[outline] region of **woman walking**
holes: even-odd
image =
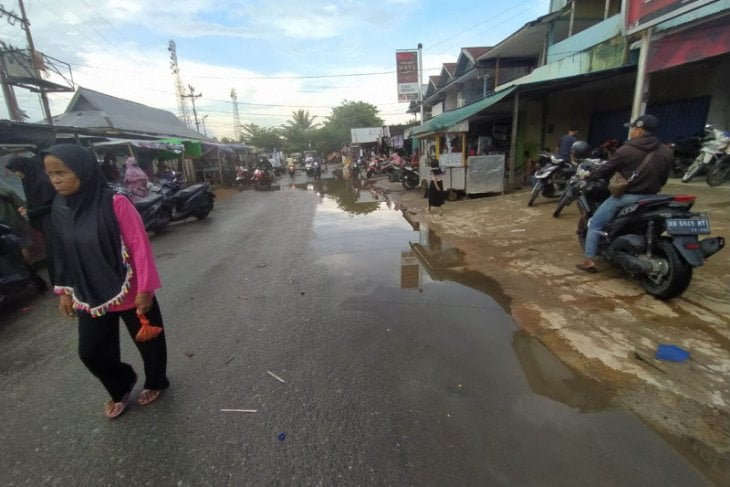
[[[135,157],[129,156],[125,162],[125,168],[124,183],[126,188],[132,195],[133,200],[137,201],[146,197],[149,193],[147,186],[149,179],[147,175],[139,166]]]
[[[108,187],[92,153],[74,144],[58,144],[42,154],[44,166],[52,184],[58,193],[52,208],[52,217],[58,236],[58,260],[55,292],[60,295],[59,310],[68,317],[78,316],[79,354],[82,361],[92,374],[98,378],[111,396],[111,400],[104,406],[104,413],[110,420],[119,417],[127,408],[137,377],[132,367],[120,360],[119,317],[123,320],[130,335],[135,338],[141,326],[139,315],[144,314],[155,325],[162,326],[161,312],[154,294],[160,285],[152,251],[140,217],[133,205],[126,197],[116,194]],[[143,405],[154,402],[169,385],[166,375],[166,344],[164,331],[146,343],[134,341],[144,361],[145,384],[137,402]]]
[[[32,227],[43,235],[44,239],[47,268],[50,281],[53,286],[55,282],[55,265],[53,260],[54,254],[53,243],[56,239],[51,214],[51,209],[56,193],[45,172],[42,162],[36,158],[16,156],[9,161],[6,167],[13,172],[21,179],[26,199],[25,205],[19,209],[21,214],[27,217]]]

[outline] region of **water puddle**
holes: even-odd
[[[496,281],[464,267],[464,253],[446,244],[427,226],[408,223],[397,204],[388,201],[387,194],[370,183],[338,179],[300,184],[291,188],[313,192],[319,200],[314,226],[314,245],[333,282],[334,295],[329,298],[340,308],[344,323],[357,323],[358,345],[352,359],[372,369],[373,376],[394,376],[402,382],[395,392],[397,405],[418,412],[428,403],[429,435],[421,438],[426,443],[449,437],[449,448],[463,449],[461,456],[449,457],[455,465],[482,454],[494,468],[518,468],[514,458],[529,458],[535,477],[512,477],[523,481],[549,484],[574,482],[583,477],[595,480],[594,485],[631,483],[665,481],[670,485],[695,484],[702,478],[676,451],[632,414],[621,409],[607,390],[587,378],[578,376],[535,339],[518,329],[508,312],[511,302]],[[609,464],[616,470],[606,473]]]

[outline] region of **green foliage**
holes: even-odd
[[[245,143],[259,148],[265,151],[273,151],[275,148],[280,150],[284,147],[285,142],[279,129],[275,128],[264,128],[252,123],[242,125],[242,138]]]

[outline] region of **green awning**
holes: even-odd
[[[159,142],[166,142],[174,144],[179,144],[184,145],[185,149],[185,156],[196,159],[201,157],[203,153],[201,141],[189,139],[184,139],[180,138],[170,137],[171,138],[160,139]]]
[[[509,88],[496,92],[489,96],[466,106],[440,114],[427,121],[423,125],[413,128],[410,133],[410,137],[414,137],[428,133],[443,132],[457,124],[475,115],[489,107],[499,102],[515,91],[516,87],[512,86]]]

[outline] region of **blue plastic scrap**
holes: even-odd
[[[689,351],[685,350],[678,346],[669,344],[660,344],[655,355],[656,359],[675,362],[682,362],[688,360],[690,355]]]

